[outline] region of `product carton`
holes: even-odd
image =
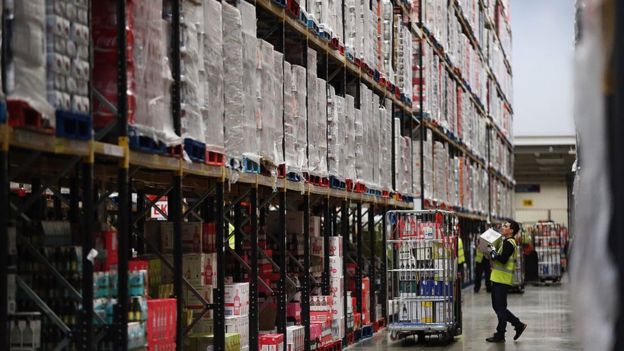
[[[203,249],[202,245],[203,227],[202,222],[182,222],[182,250],[186,253],[202,253]],[[173,222],[160,222],[161,226],[160,228],[161,250],[166,253],[170,253],[174,251],[173,236]]]
[[[343,257],[332,256],[328,259],[330,259],[330,273],[331,277],[337,277],[335,278],[343,277]]]
[[[499,246],[503,239],[502,235],[494,230],[490,228],[485,232],[480,235],[479,240],[479,249],[485,254],[489,256],[490,250],[488,247],[490,244],[496,248]]]
[[[305,330],[303,326],[288,326],[286,330],[287,332],[287,351],[303,351],[305,344],[304,345],[305,336]]]
[[[203,300],[202,302],[191,289],[185,287],[185,298],[184,302],[186,307],[192,309],[202,309],[204,306]],[[213,303],[213,286],[207,285],[198,287],[194,287],[197,292],[209,303]],[[212,317],[212,311],[208,311],[207,315],[208,319]]]
[[[241,349],[249,346],[249,316],[230,316],[225,318],[225,325],[226,333],[236,333],[240,334],[240,339]]]
[[[249,311],[249,283],[235,283],[233,284],[229,284],[225,286],[225,295],[224,299],[225,305],[225,316],[243,316],[248,315]]]
[[[309,227],[309,233],[310,237],[321,237],[321,217],[317,216],[310,216]]]
[[[342,257],[343,255],[343,240],[342,236],[331,236],[333,237],[329,237],[329,255],[331,256]]]
[[[184,276],[194,287],[201,287],[207,285],[213,285],[213,277],[215,277],[216,267],[216,254],[198,254],[183,254],[183,270]]]
[[[284,334],[265,334],[259,336],[259,341],[260,351],[284,351]]]

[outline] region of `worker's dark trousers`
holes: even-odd
[[[481,280],[485,274],[485,284],[487,292],[491,291],[490,272],[490,267],[489,260],[484,259],[481,263],[476,263],[475,272],[474,292],[478,292],[481,287]]]
[[[511,323],[516,328],[520,326],[521,324],[520,320],[511,312],[507,308],[507,295],[509,287],[508,285],[492,282],[492,289],[491,293],[492,301],[492,306],[498,317],[497,334],[504,337],[506,330],[506,326],[507,322]]]

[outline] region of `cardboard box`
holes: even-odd
[[[322,237],[311,237],[310,240],[310,254],[312,255],[321,256],[321,258],[324,254],[324,242]]]
[[[284,334],[265,334],[259,336],[259,343],[260,351],[283,351],[284,345]]]
[[[225,318],[225,327],[226,333],[236,333],[240,334],[240,340],[241,348],[248,347],[249,345],[249,316],[230,316]]]
[[[181,231],[182,239],[182,249],[184,253],[202,253],[203,251],[202,241],[203,233],[203,222],[183,222]],[[160,222],[161,225],[160,230],[160,239],[162,252],[167,253],[172,253],[174,248],[173,239],[173,222]]]
[[[310,297],[310,310],[315,312],[317,311],[321,311],[326,312],[331,311],[332,306],[333,304],[333,300],[332,296],[314,296]]]
[[[331,257],[330,258],[330,276],[333,277],[343,277],[343,258],[341,257],[333,256]]]
[[[205,253],[211,253],[215,252],[216,236],[216,223],[202,223],[202,251]]]
[[[225,307],[225,316],[244,316],[248,315],[249,311],[249,283],[235,283],[233,284],[229,284],[225,286],[225,295],[224,299]]]
[[[287,332],[286,338],[287,340],[287,351],[302,351],[304,348],[305,334],[305,330],[303,326],[288,326],[286,330]]]
[[[310,216],[309,227],[309,233],[310,237],[321,237],[321,217],[317,216]]]
[[[332,236],[334,237],[329,237],[329,254],[330,256],[343,257],[343,240],[342,236]]]
[[[301,211],[288,211],[286,214],[286,230],[288,234],[303,234],[304,230],[304,213]]]
[[[194,287],[201,287],[207,285],[213,285],[213,278],[216,277],[216,254],[203,254],[183,254],[183,270],[184,276]]]
[[[490,244],[496,248],[502,243],[503,237],[501,234],[490,228],[479,236],[479,249],[485,254],[489,257],[490,250],[488,247]]]

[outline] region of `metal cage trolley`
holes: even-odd
[[[562,249],[563,249],[561,233],[561,229],[559,225],[551,223],[539,223],[534,226],[534,237],[535,247],[538,257],[538,276],[541,282],[549,280],[555,282],[561,281],[562,273]]]
[[[388,288],[388,318],[390,335],[393,340],[415,335],[422,338],[428,335],[436,335],[446,341],[461,333],[461,284],[457,268],[459,222],[455,214],[443,211],[389,211],[386,215],[387,250],[392,253],[387,264]]]

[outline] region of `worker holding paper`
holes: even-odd
[[[496,333],[491,337],[485,340],[489,342],[505,342],[505,335],[507,322],[511,323],[514,327],[516,332],[514,340],[518,339],[527,327],[527,324],[523,323],[511,312],[507,308],[507,296],[509,287],[513,285],[513,275],[516,261],[517,249],[517,245],[513,237],[518,233],[520,228],[517,222],[510,220],[502,226],[502,233],[503,239],[497,250],[492,243],[488,245],[490,258],[492,263],[490,280],[492,285],[491,292],[493,308],[498,318],[498,323]]]

